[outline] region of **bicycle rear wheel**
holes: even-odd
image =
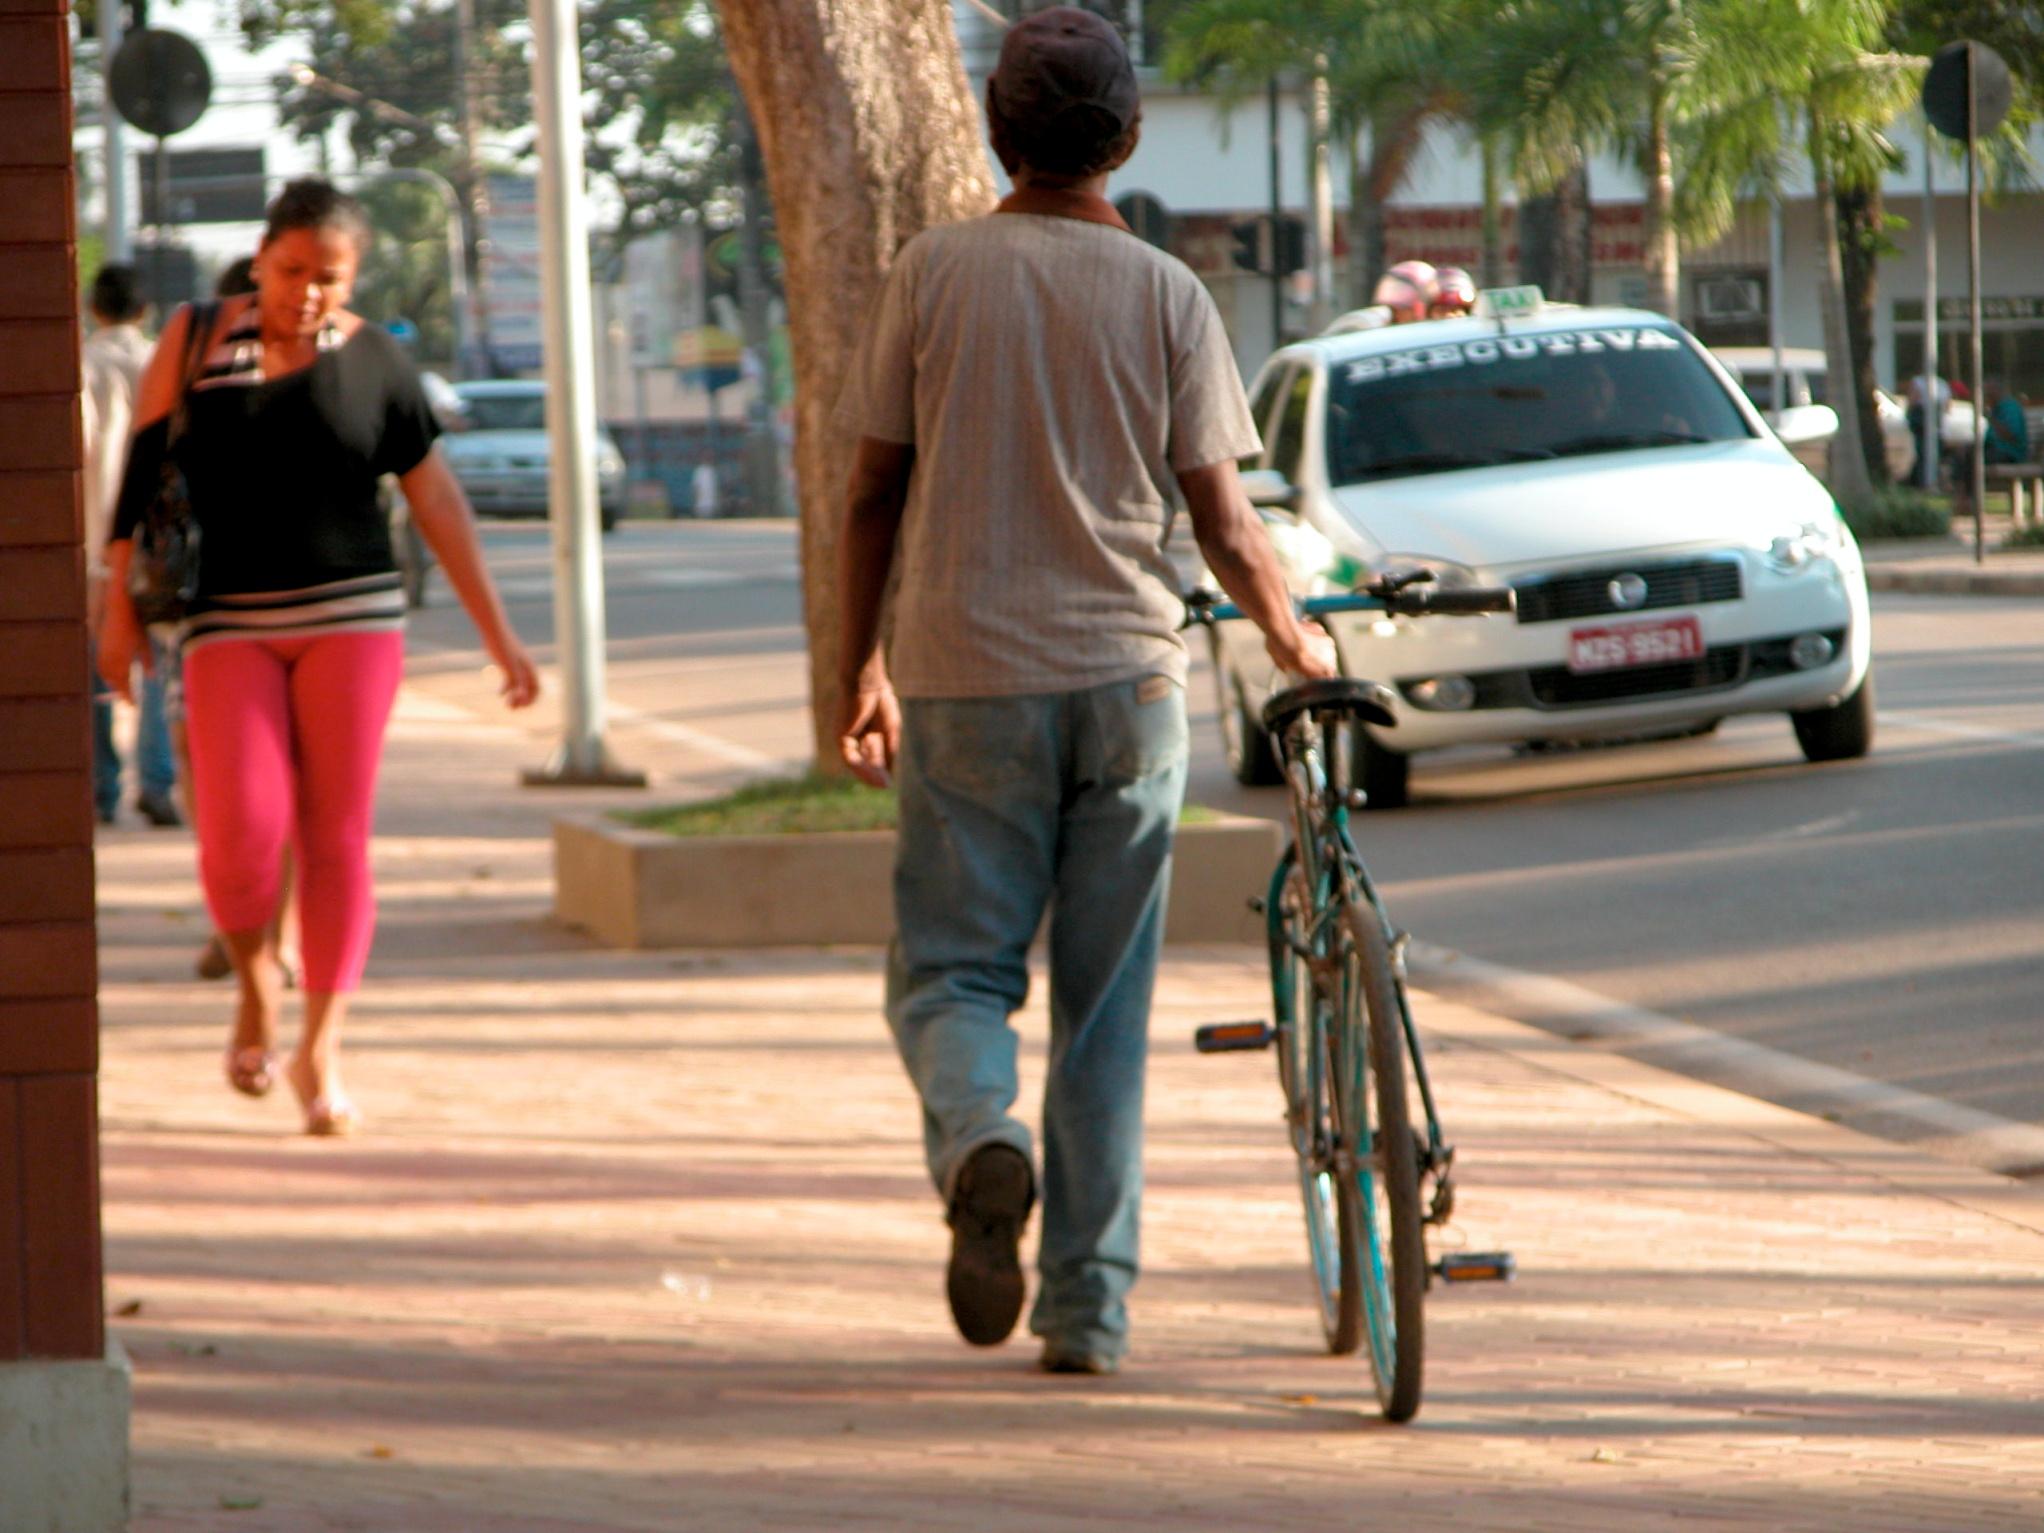
[[[1272,889],[1271,967],[1278,1065],[1304,1208],[1310,1267],[1325,1341],[1331,1354],[1348,1355],[1360,1348],[1363,1332],[1360,1191],[1353,1178],[1336,1173],[1330,1036],[1336,1012],[1305,960],[1304,912],[1311,905],[1296,870],[1296,852],[1288,851]]]
[[[1335,1118],[1342,1160],[1354,1166],[1353,1175],[1341,1178],[1356,1200],[1354,1255],[1376,1391],[1385,1417],[1395,1423],[1410,1419],[1419,1408],[1422,1382],[1425,1252],[1417,1154],[1407,1094],[1401,994],[1379,913],[1369,904],[1346,903],[1343,910],[1341,1011],[1333,1034]]]

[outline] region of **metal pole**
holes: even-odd
[[[1331,105],[1325,58],[1318,59],[1311,83],[1308,111],[1313,289],[1310,325],[1315,334],[1323,332],[1333,317],[1333,217],[1330,155]]]
[[[532,68],[538,151],[544,347],[557,643],[561,669],[563,739],[547,767],[523,774],[527,785],[644,786],[645,775],[620,769],[611,759],[605,743],[605,618],[595,464],[596,431],[593,326],[585,186],[576,0],[529,0]]]
[[[1273,75],[1268,82],[1269,194],[1270,205],[1268,241],[1272,342],[1273,351],[1284,344],[1282,276],[1278,272],[1278,259],[1282,222],[1282,200],[1280,178],[1280,115],[1278,81]]]
[[[124,121],[113,105],[111,89],[111,63],[123,40],[123,15],[120,0],[101,0],[99,10],[105,167],[104,172],[106,207],[104,225],[105,259],[110,262],[128,262],[132,256],[132,237],[129,219],[129,182]]]
[[[455,378],[465,378],[475,343],[474,319],[465,258],[465,211],[455,187],[443,176],[422,167],[402,167],[373,172],[363,179],[412,181],[432,188],[443,207],[445,239],[448,249],[450,280],[449,296],[456,339]]]
[[[1770,410],[1772,419],[1778,423],[1785,404],[1783,289],[1785,266],[1785,232],[1779,189],[1777,188],[1769,207],[1769,268],[1768,323],[1771,354],[1771,379]]]
[[[1922,488],[1928,492],[1937,489],[1943,412],[1937,395],[1940,372],[1934,139],[1933,130],[1926,116],[1924,135],[1925,176],[1923,220],[1925,235],[1924,356],[1922,387],[1924,431],[1920,455],[1922,462]]]
[[[169,209],[166,137],[159,135],[156,141],[153,166],[154,206],[151,299],[159,315],[166,315],[171,308],[165,289],[167,273],[166,245]]]
[[[1985,483],[1984,444],[1985,415],[1982,346],[1982,306],[1980,286],[1980,210],[1977,129],[1977,84],[1978,44],[1968,41],[1966,54],[1967,72],[1968,231],[1971,378],[1973,421],[1970,475],[1974,525],[1976,563],[1984,563],[1984,505]]]

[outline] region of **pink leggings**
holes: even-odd
[[[185,656],[183,673],[202,883],[214,923],[223,932],[238,933],[265,927],[278,905],[283,847],[296,845],[305,989],[326,994],[357,988],[372,944],[375,910],[368,854],[376,779],[384,733],[402,671],[403,636],[393,631],[297,637],[213,639]]]

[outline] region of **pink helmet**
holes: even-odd
[[[1391,266],[1377,282],[1373,295],[1373,302],[1389,306],[1400,321],[1424,317],[1436,294],[1436,272],[1430,263],[1410,259]]]
[[[1436,293],[1428,309],[1435,316],[1465,314],[1473,310],[1477,299],[1477,286],[1467,270],[1456,267],[1442,267],[1435,273]]]

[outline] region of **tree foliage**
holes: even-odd
[[[308,141],[340,129],[358,160],[452,172],[463,107],[462,71],[472,76],[484,163],[516,163],[531,145],[531,88],[524,43],[526,10],[517,0],[475,0],[475,29],[468,58],[461,55],[452,0],[242,0],[241,24],[253,43],[302,29],[308,39],[308,62],[317,73],[398,110],[387,113],[312,85],[283,82],[280,111],[286,128]],[[731,124],[736,102],[715,12],[706,0],[594,0],[580,10],[587,162],[614,246],[729,201],[736,166]]]

